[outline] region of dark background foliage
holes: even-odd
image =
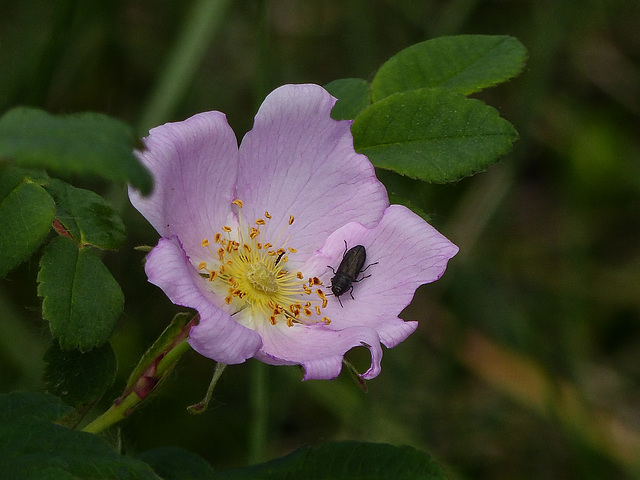
[[[457,478],[533,478],[592,479],[635,477],[640,457],[640,99],[640,5],[637,1],[465,0],[326,0],[310,2],[276,0],[221,2],[221,15],[207,25],[208,35],[198,35],[188,17],[202,2],[0,0],[0,113],[16,105],[35,106],[56,114],[94,109],[133,124],[142,136],[149,126],[211,109],[225,111],[239,138],[250,128],[254,112],[267,91],[283,83],[325,83],[341,77],[369,78],[386,59],[411,44],[440,35],[475,33],[514,35],[528,47],[531,58],[523,75],[480,96],[516,126],[522,137],[511,155],[486,172],[452,185],[424,185],[385,175],[383,179],[431,214],[432,222],[462,249],[441,281],[421,288],[404,317],[421,320],[419,330],[403,344],[385,353],[382,373],[363,393],[346,373],[333,382],[302,382],[296,367],[267,367],[252,361],[228,368],[218,385],[211,409],[201,416],[188,415],[184,407],[201,400],[215,365],[193,353],[183,361],[162,391],[112,435],[130,454],[169,444],[195,450],[217,466],[232,466],[285,454],[298,446],[346,438],[412,445],[430,452]],[[129,204],[123,186],[75,181],[104,195],[121,211],[128,229],[128,244],[104,259],[126,294],[125,311],[112,341],[120,363],[116,387],[103,402],[105,407],[118,394],[135,362],[177,311],[156,288],[147,284],[136,245],[156,243],[156,234]],[[42,356],[50,340],[36,293],[37,262],[34,258],[1,282],[0,296],[0,393],[20,389],[42,390]],[[178,78],[175,104],[166,94],[155,97],[175,44],[192,36],[203,46],[201,61],[191,62]],[[369,360],[356,350],[349,357],[360,369]],[[149,113],[159,97],[159,110]]]

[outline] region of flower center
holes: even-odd
[[[248,265],[247,271],[247,278],[253,288],[260,290],[266,293],[274,293],[278,291],[278,286],[274,272],[262,263]]]
[[[293,272],[286,269],[288,254],[295,254],[297,249],[290,247],[285,248],[288,238],[279,246],[285,228],[272,243],[261,241],[262,233],[261,228],[273,217],[265,211],[265,218],[258,218],[254,224],[247,224],[244,230],[241,212],[242,200],[233,200],[238,209],[239,226],[235,233],[231,227],[224,226],[221,232],[214,234],[212,245],[208,238],[200,243],[208,252],[212,260],[201,262],[198,266],[201,275],[211,281],[215,291],[226,291],[225,303],[239,311],[245,308],[251,308],[253,318],[267,318],[274,326],[280,318],[292,327],[294,323],[330,323],[330,319],[322,314],[322,310],[328,304],[320,281],[316,276],[305,281],[302,272]],[[287,227],[294,223],[294,217],[290,216]]]

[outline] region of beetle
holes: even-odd
[[[377,264],[378,262],[373,263],[362,269],[363,266],[366,261],[366,251],[365,247],[361,245],[357,245],[347,250],[347,244],[345,240],[345,251],[341,262],[336,271],[330,266],[328,266],[334,274],[331,280],[331,291],[334,296],[338,298],[339,302],[342,308],[342,303],[340,297],[348,290],[353,300],[354,298],[352,293],[354,282],[358,282],[371,275],[364,276],[359,279],[357,277],[371,266]]]

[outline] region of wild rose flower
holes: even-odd
[[[399,319],[398,315],[410,302],[418,286],[437,280],[458,248],[408,208],[389,204],[385,187],[376,179],[373,166],[365,156],[355,152],[349,122],[329,118],[336,99],[317,85],[285,85],[272,92],[260,107],[252,130],[245,135],[240,146],[223,113],[215,111],[202,113],[181,122],[165,124],[151,130],[138,157],[154,176],[155,188],[148,198],[130,190],[131,202],[161,235],[158,245],[148,254],[145,269],[150,282],[160,287],[173,303],[198,310],[200,321],[191,329],[189,343],[200,354],[225,364],[239,364],[252,356],[271,365],[303,365],[306,379],[333,379],[340,373],[344,354],[353,347],[364,346],[371,352],[371,367],[361,376],[367,380],[379,375],[383,343],[387,348],[397,345],[415,330],[418,322]],[[344,255],[346,246],[363,245],[367,251],[366,276],[338,299],[331,295],[331,280]]]

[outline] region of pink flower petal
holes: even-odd
[[[361,376],[366,379],[372,379],[380,373],[381,367],[382,351],[379,338],[375,330],[368,327],[352,327],[340,331],[330,330],[321,325],[305,326],[299,324],[289,327],[282,323],[272,325],[268,323],[258,326],[257,330],[263,340],[263,348],[256,354],[256,358],[266,363],[278,365],[295,363],[302,365],[305,371],[304,380],[315,379],[332,379],[337,377],[341,371],[344,354],[352,348],[362,346],[369,348],[372,358],[371,367]]]
[[[203,355],[222,363],[231,364],[240,363],[253,356],[262,343],[259,335],[254,331],[241,326],[226,312],[215,305],[215,298],[211,292],[201,289],[201,285],[205,282],[194,269],[176,237],[160,238],[158,245],[148,254],[145,267],[148,278],[151,283],[160,287],[173,303],[197,310],[200,316],[200,323],[192,328],[189,342],[194,349]]]
[[[234,198],[238,167],[237,141],[234,133],[227,123],[225,115],[219,112],[206,112],[194,116],[182,122],[170,123],[154,128],[144,140],[145,150],[137,153],[140,160],[150,171],[154,178],[154,189],[150,197],[144,197],[130,188],[130,198],[132,203],[154,227],[162,237],[178,235],[185,250],[192,258],[202,252],[200,244],[203,239],[213,235],[224,223],[229,223],[231,202]]]
[[[350,128],[351,122],[331,120],[330,113],[336,99],[318,85],[285,85],[275,90],[265,99],[256,116],[253,128],[243,139],[240,148],[241,165],[238,180],[238,195],[245,203],[242,213],[249,222],[262,217],[266,209],[274,218],[265,228],[265,236],[275,236],[286,227],[290,215],[295,216],[295,222],[286,229],[286,235],[291,237],[291,246],[297,248],[301,258],[306,258],[322,245],[327,236],[342,225],[355,220],[369,227],[378,222],[389,203],[385,187],[376,179],[373,167],[366,157],[355,152]]]
[[[417,322],[405,322],[396,317],[412,300],[415,290],[421,285],[435,281],[444,273],[447,263],[457,252],[458,248],[420,217],[405,207],[392,204],[386,211],[379,224],[370,229],[356,223],[347,225],[330,236],[321,250],[307,264],[326,286],[330,286],[333,274],[329,268],[321,268],[323,264],[336,268],[342,260],[345,239],[349,247],[360,244],[366,247],[367,258],[364,267],[370,265],[364,274],[369,276],[353,284],[353,299],[348,291],[340,297],[342,307],[335,297],[329,297],[329,304],[323,312],[333,320],[329,327],[339,329],[354,325],[366,325],[377,331],[383,344],[390,348],[404,340],[417,326]]]

